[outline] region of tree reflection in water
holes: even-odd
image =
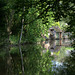
[[[47,50],[46,51],[46,47],[44,51],[43,47],[39,44],[39,45],[34,44],[30,45],[32,44],[24,45],[22,47],[22,44],[19,48],[19,46],[13,46],[15,47],[9,46],[4,47],[4,46],[0,48],[0,75],[23,75],[23,73],[24,72],[24,74],[27,75],[75,75],[74,73],[75,71],[75,53],[74,51],[70,51],[70,47],[65,46],[67,47],[61,45],[60,47],[59,43],[60,44],[59,40],[58,42],[52,41],[45,42],[47,46],[47,42],[48,44],[51,42],[50,46],[49,44]],[[65,51],[66,53],[68,49],[69,51],[69,55],[66,54]],[[24,67],[24,71],[22,70],[22,67]],[[21,48],[22,53],[19,51]],[[50,54],[53,52],[53,55]],[[63,44],[62,42],[61,44]]]
[[[71,52],[70,56],[68,56],[66,57],[64,62],[63,63],[59,62],[56,62],[53,64],[58,63],[54,66],[53,67],[53,71],[55,71],[54,74],[57,75],[75,75],[75,51],[74,50],[72,51]]]
[[[48,46],[50,53],[51,51],[51,55],[54,56],[54,60],[52,60],[52,66],[53,64],[52,69],[52,70],[54,73],[54,75],[75,75],[75,67],[74,69],[75,65],[75,59],[74,61],[75,55],[73,54],[75,54],[73,48],[72,48],[70,44],[70,40],[66,39],[64,40],[50,40],[49,43],[49,48]],[[46,51],[47,50],[43,50],[44,54]],[[73,50],[73,52],[71,52],[72,50]],[[46,44],[47,44],[47,43],[46,42]]]
[[[46,53],[43,54],[41,52],[42,51],[42,48],[41,45],[24,45],[24,46],[21,46],[21,50],[22,50],[23,62],[24,63],[24,73],[25,73],[25,75],[47,75],[47,74],[51,74],[51,67],[52,67],[52,63],[51,60],[52,60],[52,57],[50,56],[50,52],[48,51]],[[2,52],[6,53],[4,54],[4,56],[1,57],[2,60],[0,60],[1,63],[0,66],[1,66],[0,69],[1,71],[0,71],[0,75],[22,75],[21,62],[22,62],[21,57],[20,58],[19,47],[16,46],[15,47],[9,47],[7,49],[6,48],[3,48],[3,49],[6,49],[5,51],[2,50]],[[10,50],[7,52],[8,49],[9,48]],[[1,67],[2,67],[3,69],[1,70]],[[10,57],[9,54],[10,54]],[[5,72],[2,71],[5,71]],[[1,54],[1,53],[0,54]],[[3,60],[3,61],[2,61]],[[10,62],[9,62],[10,61]],[[5,67],[5,68],[4,68]],[[2,72],[2,73],[1,73]],[[4,74],[3,74],[4,73]]]
[[[72,50],[70,56],[69,56],[65,59],[64,66],[66,67],[65,70],[67,74],[68,75],[75,75],[75,50]]]

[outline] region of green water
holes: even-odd
[[[48,40],[44,45],[48,43],[49,43],[49,46],[47,51],[46,48],[42,48],[45,47],[40,45],[42,44],[29,44],[18,46],[0,46],[0,75],[75,75],[75,52],[71,50],[73,50],[73,49],[70,45],[69,41],[68,40],[66,41],[67,40],[62,41],[58,40],[54,41],[50,41]]]

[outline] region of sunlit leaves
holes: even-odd
[[[17,0],[11,1],[13,0],[8,0],[7,3],[6,7],[9,8],[9,12],[10,10],[9,14],[11,15],[12,12],[10,11],[14,11],[13,17],[14,15],[14,20],[12,22],[13,24],[11,28],[11,32],[12,30],[14,31],[15,29],[12,29],[17,27],[17,29],[20,30],[21,26],[21,21],[23,17],[24,19],[24,27],[23,36],[29,39],[31,39],[32,36],[32,39],[36,37],[40,37],[41,34],[44,33],[42,34],[47,34],[49,28],[53,26],[57,26],[58,24],[58,26],[60,25],[55,22],[54,23],[54,19],[59,20],[64,20],[59,18],[61,18],[65,17],[68,22],[70,22],[70,20],[74,17],[67,17],[70,16],[68,15],[73,16],[72,13],[74,14],[74,9],[73,11],[74,6],[74,2],[73,4],[74,1],[70,1],[70,2],[63,0],[58,1],[54,0]],[[15,34],[18,32],[21,32],[19,31],[18,31],[15,33],[16,32],[12,32]]]

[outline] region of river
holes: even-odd
[[[0,75],[75,75],[75,52],[71,45],[71,41],[67,39],[63,40],[51,40],[43,41],[41,46],[41,44],[30,44],[15,46],[1,46],[0,49]]]

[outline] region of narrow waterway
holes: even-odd
[[[38,44],[29,44],[25,45],[18,47],[20,46],[4,46],[0,47],[0,75],[75,75],[75,52],[73,48],[71,46],[71,41],[67,39],[63,40],[51,40],[43,41],[41,46],[41,44],[36,45]]]

